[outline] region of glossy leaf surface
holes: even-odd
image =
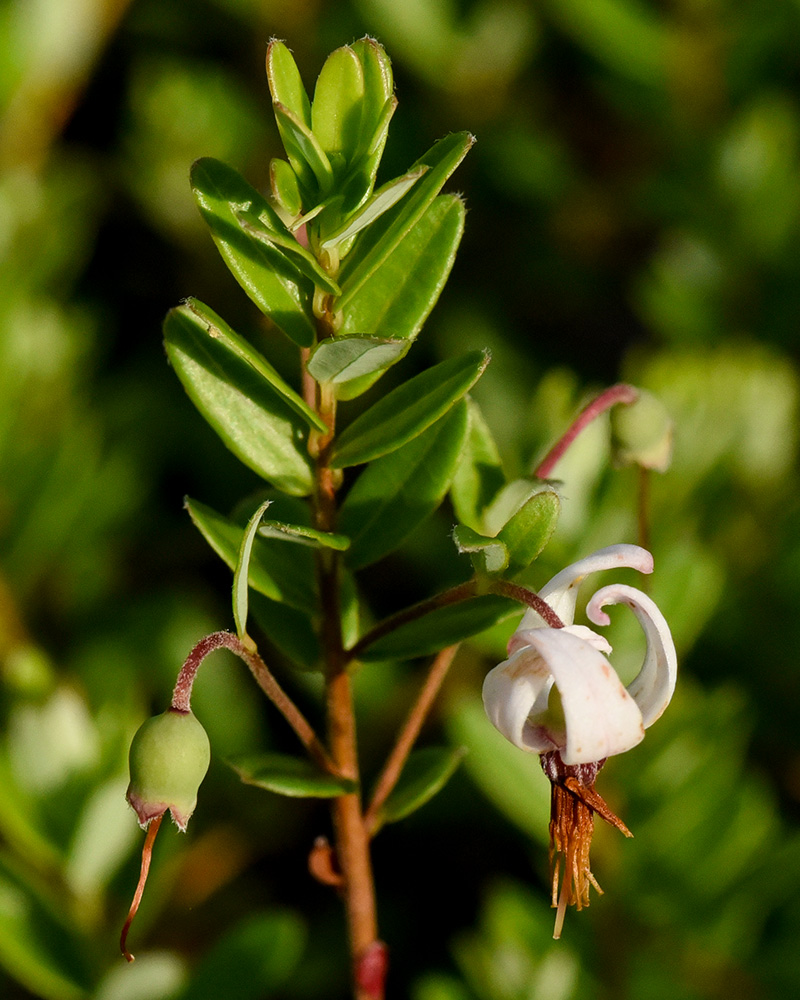
[[[355,380],[383,372],[406,354],[410,346],[410,341],[399,339],[389,339],[372,336],[349,335],[325,339],[314,349],[307,366],[309,374],[319,382],[329,382],[337,386],[343,386]]]
[[[339,526],[351,539],[351,547],[347,555],[348,565],[359,568],[376,561],[400,545],[417,526],[439,506],[450,484],[465,436],[467,423],[465,406],[462,401],[431,427],[391,454],[370,463],[350,490],[341,508]]]
[[[441,790],[458,767],[467,752],[465,747],[452,748],[448,747],[432,747],[416,750],[410,755],[397,784],[384,805],[380,815],[383,822],[394,822],[406,817],[428,802],[435,794]]]
[[[196,161],[191,170],[191,183],[199,209],[225,262],[239,283],[254,303],[288,336],[300,346],[310,346],[315,336],[312,306],[313,286],[277,246],[251,239],[241,228],[236,213],[246,208],[257,216],[272,210],[267,201],[233,169],[217,160],[205,158]]]
[[[305,447],[307,421],[298,414],[297,400],[280,391],[254,365],[244,351],[243,342],[213,311],[195,302],[176,307],[169,312],[164,324],[165,347],[171,363],[192,401],[227,446],[242,462],[283,491],[292,495],[307,495],[313,486],[311,466]]]
[[[484,595],[438,609],[422,618],[402,626],[373,643],[358,658],[364,662],[388,659],[408,659],[435,654],[443,648],[478,634],[519,612],[518,603],[496,595]]]
[[[407,195],[360,236],[353,250],[345,260],[339,277],[343,292],[340,306],[345,312],[351,300],[359,293],[363,285],[380,267],[405,236],[416,225],[447,179],[464,157],[474,141],[469,133],[456,133],[441,140],[412,166],[409,173],[416,168],[426,166],[428,170]]]
[[[313,558],[309,549],[273,539],[266,539],[257,535],[253,542],[248,579],[252,588],[272,600],[287,604],[301,611],[314,613],[316,605]],[[214,550],[231,569],[235,568],[245,527],[218,513],[204,504],[187,498],[186,507],[194,523]]]
[[[271,40],[267,50],[266,63],[267,77],[272,100],[280,103],[291,110],[307,127],[311,127],[311,107],[307,93],[295,61],[288,47],[281,40]]]
[[[328,548],[340,551],[346,550],[349,546],[349,539],[341,534],[320,531],[304,525],[299,525],[273,520],[263,520],[258,528],[259,535],[266,538],[274,538],[316,548]]]
[[[278,753],[265,753],[258,755],[230,759],[229,763],[243,782],[284,796],[322,798],[334,797],[357,790],[357,784],[350,780],[336,777],[323,771],[312,762],[306,759]]]
[[[363,463],[388,454],[406,444],[433,424],[470,390],[490,362],[488,352],[474,351],[460,357],[449,359],[419,374],[391,391],[352,423],[337,439],[331,459],[332,467],[342,468]]]
[[[328,56],[317,79],[311,111],[312,129],[322,148],[329,157],[341,169],[357,154],[361,124],[361,116],[365,82],[361,61],[350,46],[342,46]]]

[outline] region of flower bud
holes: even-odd
[[[663,472],[669,467],[672,453],[673,422],[663,403],[655,396],[645,391],[640,391],[638,399],[631,404],[615,406],[611,413],[612,443],[616,459],[622,464],[633,464]]]
[[[207,734],[193,713],[170,708],[165,713],[146,720],[134,736],[129,752],[130,782],[126,795],[127,800],[136,812],[140,826],[145,829],[153,818],[164,815],[168,808],[174,821],[181,831],[185,831],[187,823],[196,806],[198,789],[208,769],[210,761],[210,747]]]

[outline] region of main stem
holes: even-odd
[[[333,815],[336,855],[342,876],[342,889],[346,910],[355,1000],[384,1000],[385,949],[378,941],[377,913],[368,833],[364,818],[360,792],[338,796],[333,803]],[[348,659],[344,651],[341,627],[338,554],[330,549],[319,549],[317,557],[317,573],[322,615],[321,636],[325,659],[326,701],[330,752],[338,772],[358,785],[360,777],[357,750],[356,728]],[[329,431],[314,442],[316,465],[316,488],[314,507],[315,528],[322,531],[334,531],[336,527],[336,472],[328,465],[328,452],[335,433],[335,397],[330,389],[321,385],[317,390],[317,408]]]

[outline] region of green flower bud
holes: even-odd
[[[196,806],[198,789],[207,772],[210,761],[210,746],[207,734],[193,713],[171,709],[145,721],[134,736],[129,752],[130,782],[126,795],[127,800],[136,812],[140,826],[145,829],[153,818],[164,815],[168,808],[174,821],[181,831],[185,831],[187,823]]]
[[[663,472],[669,467],[672,454],[673,422],[663,403],[656,396],[641,390],[638,398],[634,403],[615,406],[611,412],[612,443],[616,460],[622,464],[637,464],[643,467]]]

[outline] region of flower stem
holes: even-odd
[[[490,584],[490,592],[512,599],[525,604],[535,610],[550,627],[561,628],[565,625],[556,613],[536,592],[507,580],[497,579]]]
[[[364,817],[364,822],[370,836],[377,832],[380,811],[395,786],[427,716],[458,649],[458,645],[453,645],[444,649],[436,656],[423,686],[407,717],[402,729],[378,779],[371,801]]]
[[[607,389],[590,402],[581,412],[566,432],[551,449],[534,470],[533,475],[538,478],[545,479],[549,477],[558,462],[581,431],[609,408],[618,403],[629,404],[635,402],[640,394],[634,387],[624,383],[620,383]]]
[[[310,724],[292,700],[281,687],[258,653],[250,650],[232,633],[221,631],[209,635],[196,644],[189,654],[179,673],[174,690],[171,707],[180,712],[190,712],[191,689],[199,666],[210,653],[220,648],[227,648],[245,662],[259,686],[284,717],[310,755],[328,773],[339,774],[335,764]]]

